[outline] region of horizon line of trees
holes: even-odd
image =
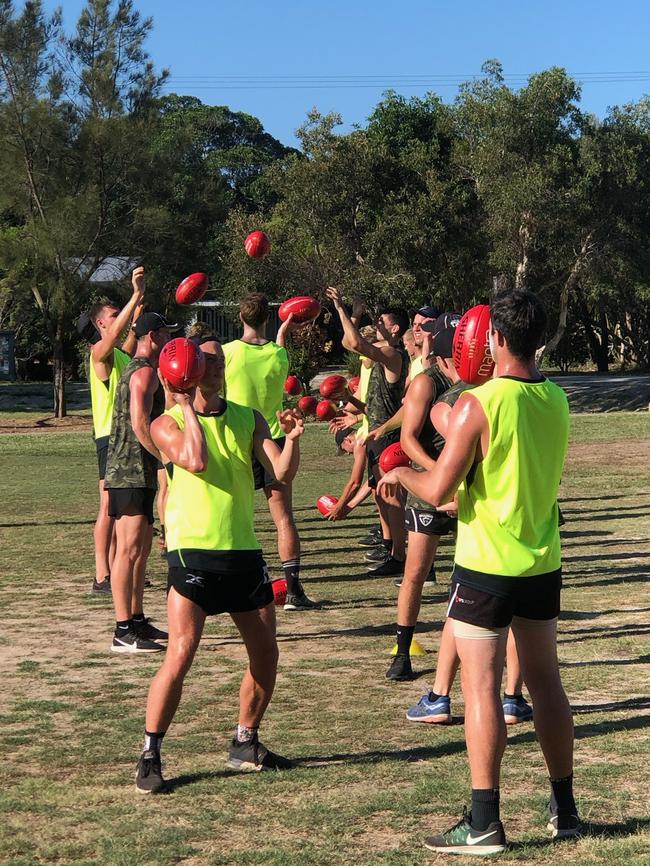
[[[414,309],[428,302],[460,311],[504,288],[525,286],[541,294],[549,313],[549,332],[541,355],[563,368],[590,361],[602,372],[612,365],[648,370],[650,327],[650,99],[611,109],[602,120],[580,110],[580,87],[563,69],[554,67],[534,75],[516,92],[505,85],[499,61],[486,62],[481,80],[464,84],[451,105],[433,93],[409,99],[389,90],[362,127],[340,135],[341,116],[312,110],[297,132],[300,148],[287,147],[267,133],[258,118],[178,94],[160,96],[168,72],[156,72],[144,46],[154,24],[140,16],[131,0],[88,0],[71,35],[64,32],[59,11],[47,16],[38,0],[16,9],[10,0],[0,0],[0,327],[16,330],[18,358],[52,358],[55,416],[65,415],[65,382],[78,354],[75,319],[94,297],[88,277],[108,256],[124,256],[145,262],[150,305],[169,309],[177,283],[191,271],[205,270],[220,301],[231,302],[256,289],[278,300],[297,293],[321,296],[328,283],[364,297],[372,309],[390,302]],[[261,261],[247,258],[242,241],[252,228],[263,228],[272,238],[271,254]]]

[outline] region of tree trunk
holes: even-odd
[[[54,414],[56,418],[61,418],[66,417],[67,412],[65,386],[65,371],[63,337],[63,322],[61,317],[58,317],[53,340],[53,384]]]
[[[609,337],[609,328],[607,319],[605,299],[601,297],[598,302],[601,337],[597,352],[594,358],[596,363],[598,372],[608,373]]]

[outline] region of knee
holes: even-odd
[[[191,667],[196,649],[196,645],[192,641],[182,639],[170,643],[166,653],[165,664],[173,677],[184,677]]]

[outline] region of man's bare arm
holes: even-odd
[[[141,445],[160,461],[160,453],[151,436],[150,427],[150,418],[153,405],[153,398],[159,383],[155,370],[149,368],[141,368],[132,375],[130,381],[130,412],[132,428]]]
[[[342,343],[343,347],[381,364],[394,375],[399,376],[403,359],[398,351],[392,347],[387,345],[379,346],[364,339],[358,329],[354,324],[343,303],[338,289],[329,287],[326,294],[332,301],[341,321],[344,333]]]
[[[259,412],[255,411],[255,426],[253,442],[253,448],[254,454],[267,471],[271,471],[279,483],[289,483],[294,479],[298,469],[300,454],[298,441],[304,430],[304,420],[291,410],[276,413],[285,436],[285,442],[282,451],[272,439],[267,422]]]
[[[132,277],[133,294],[127,303],[113,321],[111,325],[102,336],[101,340],[94,344],[91,349],[91,355],[96,374],[102,378],[107,378],[97,366],[112,360],[112,353],[119,341],[121,335],[130,323],[135,310],[142,300],[144,293],[144,267],[134,269]],[[110,375],[110,368],[107,374]]]
[[[151,437],[158,450],[176,465],[192,473],[200,473],[206,470],[208,462],[207,446],[203,432],[192,405],[190,395],[170,392],[174,403],[180,405],[183,412],[184,429],[180,429],[175,419],[168,415],[163,415],[153,421],[151,425]]]
[[[427,453],[421,444],[419,438],[425,423],[430,404],[435,392],[433,383],[428,376],[416,376],[408,391],[404,402],[401,407],[403,414],[400,439],[400,444],[409,457],[425,469],[431,469],[435,466],[435,462]]]

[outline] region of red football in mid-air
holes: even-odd
[[[319,497],[316,504],[318,509],[323,516],[328,516],[331,510],[338,502],[338,498],[332,495],[325,494]]]
[[[453,363],[462,381],[475,385],[483,383],[491,378],[494,370],[494,361],[491,354],[489,342],[490,324],[490,309],[488,305],[482,304],[473,307],[463,315],[456,329],[453,341]]]
[[[319,402],[317,398],[313,396],[304,396],[299,399],[297,406],[299,410],[303,412],[306,415],[316,415],[316,412]]]
[[[348,389],[351,394],[356,394],[360,383],[360,376],[352,376],[348,381]]]
[[[319,389],[321,396],[328,398],[335,397],[341,394],[347,385],[347,381],[344,376],[334,374],[327,377],[321,382]]]
[[[271,246],[269,238],[266,233],[260,230],[256,230],[249,234],[244,242],[245,250],[249,257],[256,258],[262,258],[268,254]]]
[[[302,393],[302,384],[297,376],[292,374],[288,376],[285,382],[284,390],[287,394],[292,396],[296,396]]]
[[[382,452],[379,459],[379,464],[382,472],[386,473],[395,468],[399,467],[410,466],[411,462],[408,456],[398,441],[386,447]]]
[[[175,296],[177,303],[184,305],[196,303],[205,295],[208,287],[208,279],[207,274],[200,272],[192,273],[182,281],[177,288]]]
[[[159,358],[159,368],[162,375],[175,390],[186,391],[194,388],[203,376],[205,371],[205,357],[200,348],[186,338],[175,338],[166,344],[161,351]]]
[[[289,315],[293,315],[293,321],[298,324],[308,323],[316,319],[320,313],[321,309],[320,303],[312,297],[308,296],[297,296],[286,300],[280,306],[278,310],[278,315],[281,321],[286,321]]]
[[[287,592],[287,583],[285,578],[280,578],[272,581],[271,586],[273,591],[274,601],[276,605],[281,606],[285,604]]]
[[[316,408],[316,414],[319,419],[323,421],[330,421],[336,416],[337,410],[335,405],[330,400],[320,400]]]

